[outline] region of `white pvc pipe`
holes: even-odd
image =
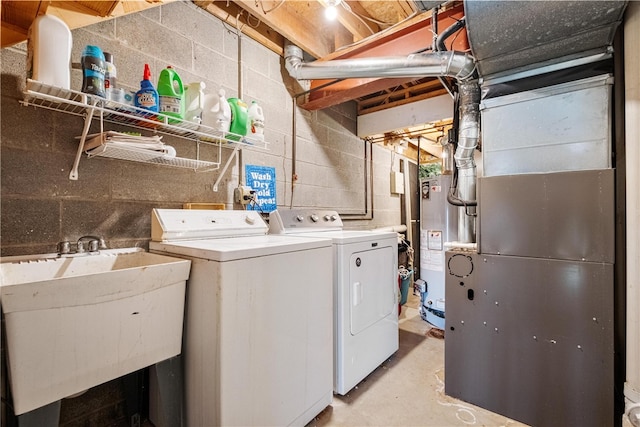
[[[407,226],[403,224],[402,225],[398,225],[383,227],[373,229],[370,231],[383,232],[392,232],[403,233],[407,230]]]
[[[626,197],[627,269],[627,303],[626,372],[625,395],[629,408],[640,402],[640,309],[640,233],[640,48],[640,2],[632,1],[627,4],[624,27],[625,96]]]

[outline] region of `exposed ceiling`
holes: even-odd
[[[464,16],[462,1],[423,1],[403,0],[381,1],[358,1],[342,0],[335,6],[337,13],[336,19],[330,22],[325,16],[325,9],[338,0],[273,0],[199,1],[195,0],[195,4],[277,53],[282,55],[286,39],[298,46],[315,59],[322,60],[398,55],[404,55],[431,49],[434,35],[430,8],[441,3],[437,21],[438,29],[443,30]],[[321,109],[352,100],[358,104],[358,114],[366,114],[448,93],[440,80],[432,78],[370,78],[332,81],[316,80],[310,82],[310,92],[299,100],[300,107],[311,110]],[[2,0],[2,48],[26,40],[28,28],[36,16],[47,13],[60,17],[72,29],[157,6],[175,0],[65,1],[27,0]],[[462,29],[447,40],[447,48],[464,51],[469,49],[466,30]],[[416,135],[416,129],[401,129],[394,133],[372,136],[374,140],[394,141]]]
[[[401,0],[385,1],[340,1],[336,7],[338,17],[333,21],[328,20],[325,15],[328,4],[337,0],[300,1],[296,0],[279,0],[269,1],[240,0],[236,1],[193,1],[199,6],[261,43],[282,56],[285,38],[316,59],[322,60],[371,57],[376,56],[405,55],[430,49],[433,43],[433,30],[431,20],[431,11],[422,9],[442,2],[418,2]],[[446,90],[438,79],[350,79],[337,82],[318,80],[311,82],[311,94],[300,103],[301,107],[312,110],[324,108],[350,100],[357,101],[359,114],[364,114],[443,94]],[[447,2],[441,9],[438,19],[438,28],[445,29],[464,15],[461,2]],[[468,42],[465,30],[451,36],[455,50],[468,50]]]
[[[326,18],[325,11],[333,0],[303,1],[289,0],[258,1],[251,0],[232,1],[193,1],[197,5],[281,55],[283,54],[285,40],[289,40],[317,60],[345,59],[390,56],[403,56],[432,49],[434,34],[447,28],[464,16],[462,1],[441,1],[419,2],[401,0],[385,1],[340,1],[336,7],[337,15],[333,22]],[[314,80],[309,83],[309,94],[298,99],[298,105],[309,110],[323,109],[348,101],[356,101],[359,115],[374,112],[446,94],[447,90],[438,78],[361,78],[340,80]],[[421,163],[436,160],[440,153],[440,144],[436,141],[451,128],[451,119],[440,122],[425,124],[378,135],[372,135],[367,139],[401,152],[409,158],[417,159],[418,141],[421,137]],[[463,29],[453,34],[446,42],[449,50],[469,51],[467,32]],[[437,27],[433,29],[431,8],[440,5],[437,17]]]

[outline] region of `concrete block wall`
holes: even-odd
[[[172,64],[184,82],[205,81],[207,93],[214,93],[220,88],[225,89],[227,97],[241,96],[248,103],[256,99],[264,109],[267,124],[264,137],[270,143],[268,151],[244,149],[241,166],[236,159],[224,175],[218,192],[211,191],[219,171],[202,173],[150,165],[102,159],[81,159],[78,181],[68,181],[68,176],[82,128],[82,118],[19,105],[25,78],[26,43],[2,50],[2,255],[10,255],[53,251],[57,241],[76,238],[89,232],[104,235],[111,247],[146,246],[149,235],[149,213],[152,207],[179,208],[184,202],[222,202],[233,209],[233,188],[238,185],[245,163],[276,167],[278,206],[335,208],[342,213],[358,213],[363,211],[365,203],[364,187],[365,173],[364,144],[356,135],[356,105],[348,103],[331,109],[310,112],[296,108],[296,180],[292,195],[293,94],[301,90],[300,84],[288,76],[280,57],[247,37],[242,37],[242,74],[238,64],[238,36],[235,30],[189,2],[179,1],[73,31],[72,61],[79,62],[84,45],[94,44],[113,54],[118,73],[118,87],[137,90],[145,63],[150,64],[154,82],[164,67]],[[399,197],[390,195],[388,184],[389,153],[374,146],[375,181],[384,181],[374,188],[374,220],[349,225],[360,228],[399,224]],[[176,147],[179,157],[195,157],[195,143],[165,136],[163,140]],[[80,70],[72,70],[72,89],[80,90],[82,77]],[[232,150],[224,148],[221,160],[223,165]],[[95,122],[91,131],[100,131]],[[208,160],[205,152],[200,158]]]
[[[172,64],[185,82],[205,81],[207,94],[224,87],[227,97],[241,96],[245,102],[259,101],[266,116],[265,138],[270,144],[268,152],[246,148],[221,179],[218,193],[211,190],[219,171],[198,173],[189,170],[100,158],[81,160],[77,182],[68,179],[77,148],[77,136],[81,134],[84,118],[38,108],[20,106],[26,71],[26,42],[0,51],[1,82],[0,177],[0,254],[4,256],[54,252],[58,241],[75,239],[88,233],[103,235],[109,247],[147,247],[150,234],[150,213],[152,208],[181,208],[184,202],[222,202],[230,209],[235,208],[232,196],[245,164],[274,166],[277,178],[277,202],[279,206],[336,208],[341,213],[359,214],[365,211],[364,183],[367,179],[364,142],[356,137],[356,108],[352,103],[325,110],[310,112],[295,108],[291,97],[302,90],[301,84],[289,77],[279,56],[246,37],[242,37],[242,66],[238,66],[238,37],[235,30],[189,2],[178,1],[142,12],[106,21],[73,31],[72,61],[79,62],[84,45],[96,45],[113,54],[118,73],[118,87],[138,90],[145,62],[150,65],[154,82],[164,67]],[[389,193],[390,152],[375,145],[372,149],[374,181],[373,189],[374,213],[372,220],[347,221],[349,228],[371,228],[400,224],[400,197]],[[84,425],[114,425],[111,420],[99,418],[105,413],[123,413],[119,411],[94,411],[81,397],[63,403],[63,413],[82,414]],[[178,156],[195,158],[195,143],[180,138],[164,136],[162,140],[176,148]],[[72,70],[72,89],[81,89],[81,70]],[[296,143],[296,182],[292,193],[292,149]],[[232,150],[224,147],[220,161],[224,164]],[[214,153],[204,150],[200,158],[207,161]],[[130,130],[107,124],[107,129]],[[123,404],[114,398],[110,405],[115,406]],[[80,419],[71,416],[67,426]],[[99,132],[95,121],[90,132]],[[296,131],[293,136],[294,110]],[[242,80],[240,95],[239,75]]]

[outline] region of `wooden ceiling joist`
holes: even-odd
[[[261,25],[255,26],[251,25],[247,25],[247,12],[242,8],[233,3],[213,1],[197,1],[193,2],[233,28],[240,28],[243,33],[255,40],[279,55],[283,55],[284,38],[279,34],[266,25]]]
[[[334,51],[335,47],[334,40],[335,31],[346,31],[348,30],[336,28],[334,32],[313,31],[317,28],[322,28],[324,22],[318,19],[322,14],[322,5],[316,1],[284,1],[280,0],[274,1],[236,0],[236,4],[269,27],[278,29],[281,35],[286,39],[295,40],[301,49],[317,58],[324,56]],[[217,4],[226,2],[213,2]]]
[[[385,109],[390,108],[425,99],[446,94],[446,90],[437,79],[425,79],[425,81],[410,85],[404,83],[400,88],[388,89],[381,94],[360,98],[358,101],[358,114],[366,114]]]
[[[27,40],[28,31],[34,19],[39,15],[48,14],[62,19],[71,30],[93,24],[104,20],[155,7],[176,0],[112,0],[96,1],[92,0],[72,1],[24,0],[2,0],[2,14],[1,18],[2,24],[2,48],[10,46]]]
[[[324,60],[383,57],[406,55],[420,51],[431,46],[433,35],[432,31],[431,14],[426,12],[411,20],[393,31],[383,33],[346,51],[339,51],[320,60]],[[311,93],[299,105],[303,108],[310,110],[316,110],[326,108],[373,93],[417,80],[414,76],[413,78],[359,78],[342,80],[335,84],[327,86],[332,80],[311,80]],[[464,11],[461,5],[438,14],[438,28],[446,28],[464,16]],[[462,30],[460,34],[453,43],[453,50],[467,50],[469,46],[466,31]],[[322,90],[314,90],[320,86]]]

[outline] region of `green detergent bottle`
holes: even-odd
[[[231,123],[229,131],[233,134],[228,134],[227,138],[234,141],[239,141],[241,137],[247,135],[248,129],[251,127],[248,119],[248,105],[238,98],[229,98],[228,102],[231,108]]]
[[[157,88],[159,99],[159,113],[182,120],[184,119],[184,89],[182,81],[176,71],[170,66],[160,71]],[[170,124],[180,122],[177,120],[169,120]]]

